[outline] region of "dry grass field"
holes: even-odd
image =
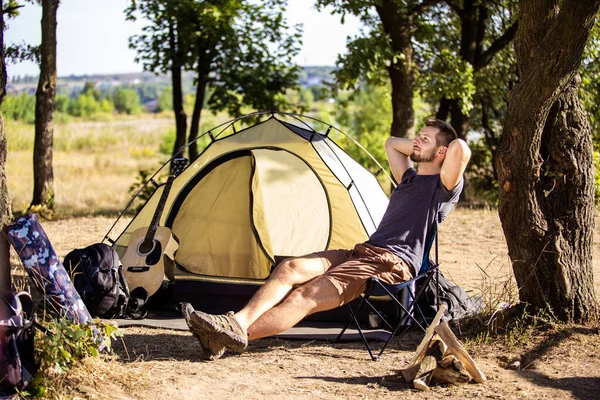
[[[115,342],[115,354],[98,359],[90,358],[55,380],[56,387],[49,395],[54,398],[131,399],[223,399],[236,398],[259,399],[418,398],[422,399],[453,398],[533,399],[544,398],[596,399],[600,390],[600,335],[598,323],[581,326],[540,323],[536,328],[516,325],[504,335],[488,337],[455,329],[470,353],[489,379],[486,383],[444,387],[438,386],[427,392],[417,392],[399,379],[397,373],[411,358],[420,338],[417,334],[401,341],[395,339],[381,361],[371,362],[362,343],[333,343],[325,341],[294,341],[271,338],[252,342],[244,354],[224,357],[216,362],[204,362],[199,359],[199,345],[189,332],[144,328],[124,328],[123,337]],[[156,149],[161,137],[171,124],[170,120],[145,120],[114,123],[82,123],[57,127],[55,159],[56,200],[62,217],[42,224],[61,258],[72,249],[101,241],[119,211],[129,199],[128,188],[135,180],[138,169],[157,167],[161,158]],[[474,210],[459,207],[440,227],[440,262],[445,275],[474,294],[509,302],[515,300],[507,249],[496,210]],[[25,209],[32,190],[31,151],[27,146],[27,126],[6,124],[9,140],[8,178],[15,211]],[[600,236],[596,233],[594,244],[596,290],[600,289]],[[524,368],[520,370],[511,369],[510,364],[518,359]],[[17,258],[12,255],[13,268],[19,268]]]

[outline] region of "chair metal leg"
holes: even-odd
[[[371,358],[371,359],[375,361],[379,359],[379,356],[375,356],[371,347],[358,321],[357,316],[365,304],[367,304],[376,311],[381,319],[381,314],[373,308],[373,306],[364,296],[360,302],[354,310],[349,304],[346,305],[350,315],[350,319],[335,340],[335,343],[339,341],[345,332],[350,326],[353,322],[356,327],[360,336],[364,343]]]

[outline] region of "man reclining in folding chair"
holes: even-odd
[[[190,304],[183,304],[183,314],[192,333],[201,343],[204,359],[216,360],[227,350],[238,354],[246,348],[248,341],[274,335],[290,328],[310,314],[335,308],[352,301],[363,292],[370,277],[377,277],[387,284],[397,284],[410,280],[421,265],[426,239],[432,231],[436,214],[442,220],[450,213],[463,187],[463,174],[471,153],[465,141],[458,139],[455,130],[443,120],[427,119],[425,128],[413,139],[390,137],[385,144],[386,151],[393,176],[400,183],[392,193],[388,207],[377,229],[365,243],[357,244],[353,250],[328,250],[286,260],[279,264],[264,284],[242,310],[221,315],[213,315],[194,310]],[[411,160],[418,163],[418,171],[413,170]]]

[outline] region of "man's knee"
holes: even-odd
[[[318,311],[335,308],[342,305],[343,300],[337,288],[330,281],[326,276],[321,276],[307,284],[294,289],[285,300],[285,302],[297,309],[305,309],[308,314]]]
[[[319,271],[312,271],[311,266],[307,260],[299,258],[289,258],[282,261],[273,271],[272,276],[278,280],[287,282],[293,284],[301,284],[314,277],[317,276]]]

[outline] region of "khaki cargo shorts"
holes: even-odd
[[[336,287],[340,295],[341,304],[346,304],[359,296],[365,290],[367,281],[371,277],[377,277],[382,281],[388,284],[399,284],[413,278],[412,268],[404,260],[385,249],[364,243],[356,245],[353,250],[329,250],[313,253],[322,260],[325,268],[324,276]]]

